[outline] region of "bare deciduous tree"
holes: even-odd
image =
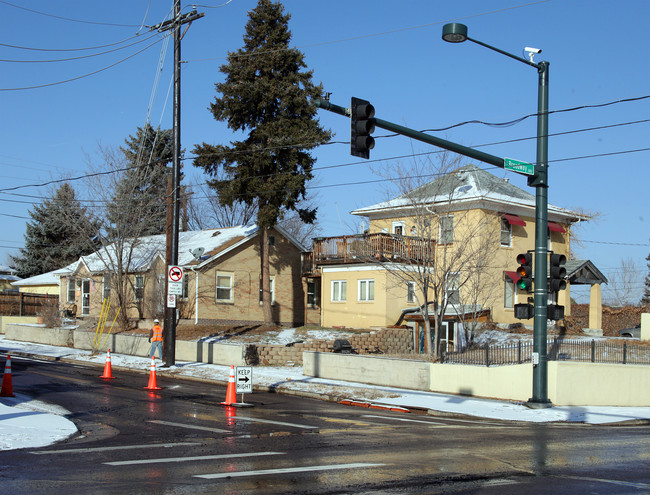
[[[458,204],[464,195],[469,172],[461,168],[460,158],[450,158],[449,153],[441,153],[437,160],[413,161],[411,167],[405,167],[401,164],[388,165],[382,173],[390,177],[394,199],[385,203],[386,209],[392,209],[400,218],[407,219],[404,235],[393,235],[394,248],[407,255],[400,255],[400,262],[382,264],[396,282],[404,285],[411,283],[414,289],[411,294],[415,299],[423,320],[425,339],[429,342],[428,351],[433,359],[437,359],[445,315],[449,307],[462,317],[469,314],[469,330],[474,331],[477,311],[486,306],[486,285],[493,283],[489,270],[489,264],[499,246],[498,241],[499,226],[497,218]],[[394,198],[395,191],[400,194]]]

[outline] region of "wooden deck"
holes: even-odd
[[[425,239],[419,237],[405,236],[383,233],[376,233],[320,238],[314,238],[312,251],[305,254],[303,261],[303,274],[315,273],[319,266],[331,264],[344,264],[376,262],[386,262],[421,263],[433,259],[436,244],[435,240]]]

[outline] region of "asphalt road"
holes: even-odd
[[[105,494],[301,493],[495,493],[650,493],[650,426],[605,426],[509,423],[465,418],[446,418],[359,408],[309,399],[261,393],[245,396],[255,407],[234,410],[218,404],[225,398],[225,388],[203,383],[158,377],[159,392],[145,391],[148,375],[122,372],[119,378],[106,383],[99,378],[100,368],[12,357],[13,387],[26,395],[67,408],[81,435],[50,447],[0,452],[0,485],[3,494]]]

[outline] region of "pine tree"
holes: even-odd
[[[127,162],[132,168],[125,172],[116,188],[113,202],[108,209],[108,220],[113,229],[119,231],[128,236],[137,237],[164,233],[166,228],[166,206],[168,166],[173,156],[173,135],[171,130],[157,130],[147,123],[144,128],[138,127],[135,136],[130,135],[125,141],[126,146],[120,148]]]
[[[54,198],[44,200],[41,205],[36,205],[29,213],[32,221],[27,223],[25,237],[25,247],[20,249],[20,255],[12,258],[12,263],[20,277],[30,277],[61,268],[94,251],[99,246],[95,236],[88,236],[88,232],[98,232],[98,224],[88,216],[85,209],[76,198],[74,189],[70,184],[64,183],[55,193]]]
[[[291,35],[288,26],[290,15],[285,13],[282,3],[266,0],[258,0],[258,4],[250,13],[245,29],[244,47],[228,55],[228,62],[219,69],[226,77],[224,82],[215,84],[218,95],[210,106],[215,120],[225,121],[231,130],[248,133],[244,140],[215,146],[204,143],[195,147],[196,158],[193,163],[214,178],[207,183],[218,192],[220,202],[224,207],[240,202],[257,207],[257,224],[260,229],[263,304],[265,323],[272,323],[268,250],[268,229],[276,225],[286,212],[297,212],[302,221],[312,224],[316,216],[316,209],[300,207],[299,202],[305,198],[307,182],[312,178],[314,159],[309,151],[331,139],[331,133],[321,127],[316,116],[316,109],[309,101],[322,95],[322,86],[312,83],[312,72],[307,70],[303,53],[289,46]],[[226,179],[218,179],[220,167],[225,173]]]
[[[643,295],[641,301],[642,304],[649,305],[650,303],[650,254],[649,254],[646,259],[648,268],[648,274],[646,275],[645,282],[644,294]]]

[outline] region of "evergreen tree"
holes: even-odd
[[[76,198],[74,189],[70,184],[64,183],[55,193],[54,198],[44,200],[42,204],[35,206],[29,213],[32,221],[27,223],[25,237],[25,247],[20,249],[20,255],[15,257],[11,256],[12,264],[17,271],[18,276],[26,278],[61,268],[94,251],[99,245],[95,235],[89,237],[88,232],[98,232],[98,223],[90,218],[85,209]]]
[[[240,202],[257,207],[257,223],[260,229],[263,303],[265,322],[272,323],[271,309],[267,230],[277,224],[286,212],[297,212],[301,220],[311,224],[315,219],[317,210],[307,207],[301,208],[298,202],[305,198],[306,184],[312,177],[314,160],[309,151],[331,139],[331,132],[321,127],[316,116],[316,109],[309,101],[322,95],[322,86],[312,83],[312,72],[307,70],[303,53],[289,46],[291,35],[288,26],[290,15],[285,13],[282,3],[266,0],[258,0],[257,6],[251,11],[245,29],[244,46],[236,52],[228,54],[228,62],[220,67],[220,71],[225,74],[225,82],[215,84],[218,95],[210,106],[214,119],[227,122],[228,127],[235,131],[248,133],[244,140],[215,146],[204,143],[195,147],[196,158],[193,163],[214,178],[207,183],[218,192],[220,202],[224,207]],[[225,173],[226,179],[219,178],[220,167]]]
[[[641,300],[641,303],[646,305],[650,304],[650,253],[645,260],[648,261],[647,267],[648,265],[648,274],[646,275],[644,293]]]
[[[166,208],[168,165],[173,157],[173,137],[172,130],[157,130],[147,123],[144,128],[138,127],[135,136],[130,135],[125,141],[126,146],[120,148],[128,164],[132,167],[123,174],[116,188],[112,203],[108,209],[108,222],[113,232],[118,231],[127,236],[137,237],[164,233],[166,228]]]

